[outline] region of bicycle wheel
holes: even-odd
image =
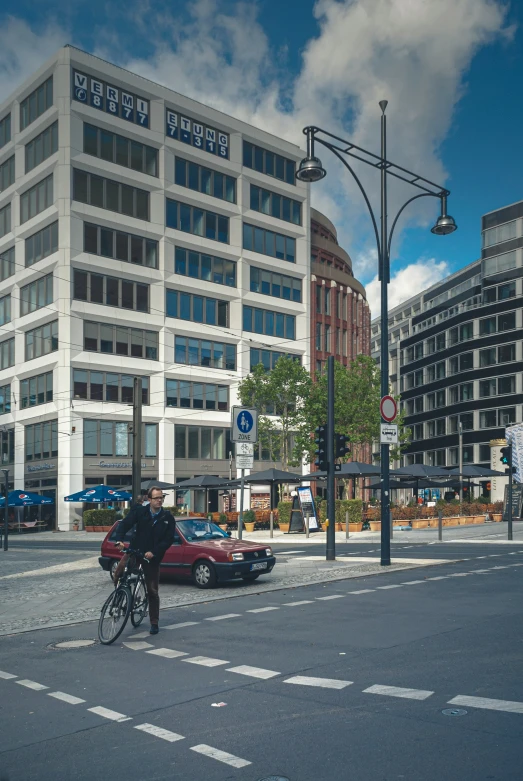
[[[138,627],[141,623],[147,614],[148,608],[148,600],[146,587],[144,578],[140,577],[137,581],[133,593],[133,600],[131,614],[131,622],[134,627]]]
[[[99,639],[102,644],[111,644],[119,637],[125,627],[131,610],[132,602],[132,596],[129,587],[125,586],[119,586],[108,598],[104,604],[100,615],[98,631]]]

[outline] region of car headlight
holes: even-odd
[[[244,554],[240,552],[235,552],[237,553],[229,553],[228,556],[229,561],[243,561],[244,559]]]
[[[273,554],[272,549],[269,547],[267,547],[265,552],[267,557],[271,557]]]

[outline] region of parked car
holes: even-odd
[[[213,588],[217,583],[241,578],[246,581],[254,581],[262,574],[271,572],[276,561],[271,548],[265,545],[249,541],[231,539],[228,533],[221,530],[216,524],[201,518],[176,519],[175,543],[167,551],[160,568],[160,574],[189,579],[199,588],[204,589]],[[102,542],[99,563],[112,577],[122,555],[115,545],[117,521]],[[129,542],[132,536],[132,530],[126,534],[125,542]]]

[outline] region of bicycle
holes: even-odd
[[[122,634],[130,615],[133,627],[138,627],[148,612],[148,598],[147,589],[143,572],[143,562],[148,563],[143,554],[138,550],[128,548],[126,552],[129,556],[124,571],[113,592],[107,599],[102,607],[98,629],[100,643],[110,645]]]

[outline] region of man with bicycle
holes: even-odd
[[[125,551],[124,538],[126,533],[134,526],[134,530],[131,542],[131,548],[144,552],[144,557],[148,563],[144,565],[143,570],[146,583],[148,596],[149,614],[151,625],[150,634],[158,634],[160,598],[159,600],[159,575],[161,562],[168,548],[173,544],[175,531],[175,522],[171,514],[163,509],[162,505],[165,498],[161,489],[153,485],[147,493],[149,504],[144,507],[135,506],[121,522],[117,528],[115,544],[119,547],[120,551]],[[124,556],[119,563],[114,578],[116,584],[124,571],[129,556]]]

